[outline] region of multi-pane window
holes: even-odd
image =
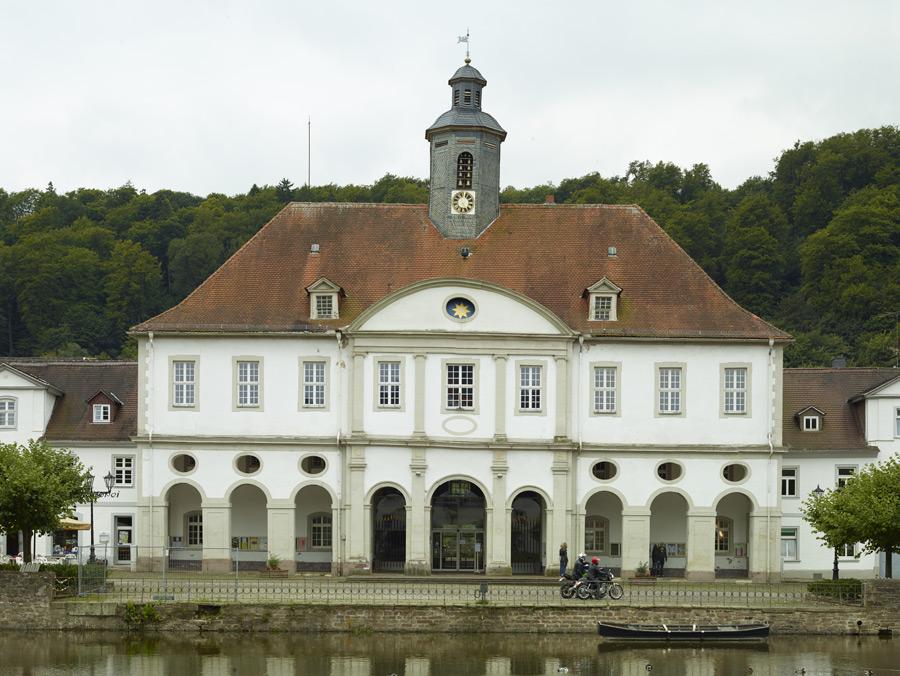
[[[106,423],[110,422],[111,406],[108,404],[94,404],[92,408],[93,412],[92,422],[96,423]]]
[[[660,367],[658,371],[659,377],[659,413],[664,414],[679,414],[682,409],[681,401],[682,373],[682,367]]]
[[[781,528],[781,558],[787,560],[798,560],[798,547],[797,528]]]
[[[115,478],[114,483],[115,486],[129,487],[134,485],[134,458],[130,456],[114,456],[113,461],[113,473]]]
[[[383,361],[378,363],[378,405],[381,407],[399,407],[401,404],[401,366],[400,362],[391,362]]]
[[[900,437],[900,408],[895,409],[895,429],[894,433],[895,437]]]
[[[239,407],[259,407],[260,365],[258,361],[237,361],[237,403]]]
[[[747,368],[724,368],[724,412],[727,414],[741,414],[746,412]]]
[[[857,556],[858,546],[855,542],[854,544],[842,545],[837,548],[838,552],[838,556],[842,558],[853,558]]]
[[[815,415],[803,416],[803,430],[808,432],[813,431],[819,431],[819,417]]]
[[[849,479],[855,474],[856,470],[855,466],[850,467],[846,466],[844,467],[836,467],[836,487],[839,489],[844,487]]]
[[[594,411],[598,413],[615,413],[617,405],[616,396],[617,380],[617,371],[616,367],[594,367]]]
[[[195,361],[173,361],[173,402],[174,406],[192,407],[195,403]]]
[[[520,365],[519,392],[519,402],[520,410],[525,411],[537,411],[541,410],[542,404],[541,400],[542,374],[542,368],[538,365]]]
[[[310,519],[310,544],[312,548],[317,548],[328,549],[332,547],[332,518],[330,515],[323,514],[319,515],[313,515]]]
[[[333,294],[318,294],[314,295],[316,318],[328,319],[335,317],[334,308],[334,298]]]
[[[612,308],[612,296],[595,296],[594,305],[593,319],[599,321],[610,320]]]
[[[309,361],[303,363],[303,407],[325,407],[326,401],[325,397],[326,387],[326,363],[321,361]]]
[[[4,399],[0,399],[0,428],[12,428],[16,427],[16,400],[11,398],[6,398]]]
[[[731,548],[732,532],[732,521],[729,517],[716,517],[715,528],[715,552],[729,552]]]
[[[203,546],[203,540],[202,512],[192,512],[187,514],[187,546]]]
[[[781,471],[781,497],[798,497],[798,488],[797,484],[798,476],[798,468],[794,467],[783,467]]]
[[[474,409],[474,364],[446,364],[446,409]]]
[[[587,516],[585,520],[585,551],[600,553],[604,553],[606,549],[608,530],[608,522],[605,518],[598,516]]]
[[[457,163],[457,178],[456,185],[457,189],[471,189],[472,185],[474,160],[473,155],[468,152],[463,152],[458,156]]]

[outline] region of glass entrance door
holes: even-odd
[[[115,525],[116,563],[129,563],[131,559],[132,529],[132,516],[115,516]]]
[[[443,529],[432,531],[432,546],[433,552],[432,565],[434,570],[441,571],[483,572],[484,531],[478,530]]]

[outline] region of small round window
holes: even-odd
[[[236,459],[235,466],[238,471],[243,474],[253,474],[259,471],[261,467],[261,462],[257,456],[247,454],[249,455],[241,455]]]
[[[193,471],[196,466],[196,461],[192,456],[185,454],[177,454],[172,460],[172,466],[175,471],[181,473],[188,473]]]
[[[746,466],[739,464],[729,464],[723,468],[722,475],[725,480],[731,482],[739,482],[744,480],[747,476],[748,471]]]
[[[452,319],[459,321],[464,321],[472,318],[476,312],[476,307],[472,301],[463,297],[454,297],[447,301],[445,307],[446,314]]]
[[[617,475],[617,467],[612,462],[606,461],[602,461],[595,464],[592,469],[593,476],[597,479],[602,480],[611,480]]]
[[[670,462],[663,462],[657,468],[657,476],[664,481],[674,481],[679,479],[682,475],[682,467],[678,463]]]
[[[311,475],[317,475],[322,473],[326,467],[326,461],[322,456],[314,455],[305,456],[301,461],[301,470],[305,473]]]

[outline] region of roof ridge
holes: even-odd
[[[891,371],[896,371],[900,376],[900,370],[896,367],[786,367],[783,371],[793,371],[830,372],[868,372]]]
[[[500,208],[547,208],[551,207],[557,209],[563,208],[568,209],[635,209],[644,210],[637,204],[629,203],[623,204],[592,203],[588,204],[560,203],[538,203],[500,202]],[[292,201],[287,203],[283,209],[290,207],[323,206],[350,208],[372,207],[391,208],[398,207],[411,208],[428,208],[428,203],[398,203],[376,202],[348,202],[326,201],[315,202],[303,201]]]

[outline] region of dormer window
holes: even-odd
[[[339,296],[341,292],[341,287],[327,279],[323,277],[318,280],[306,289],[310,296],[310,319],[334,319],[339,318]]]
[[[618,307],[618,298],[622,289],[605,277],[584,291],[589,299],[589,321],[617,321]]]
[[[820,420],[819,416],[815,415],[804,415],[802,419],[802,427],[803,431],[808,432],[816,432],[820,430]]]
[[[93,423],[107,423],[111,422],[111,406],[108,404],[93,404]]]
[[[825,413],[814,406],[808,406],[794,414],[794,418],[802,432],[818,432],[822,430]]]

